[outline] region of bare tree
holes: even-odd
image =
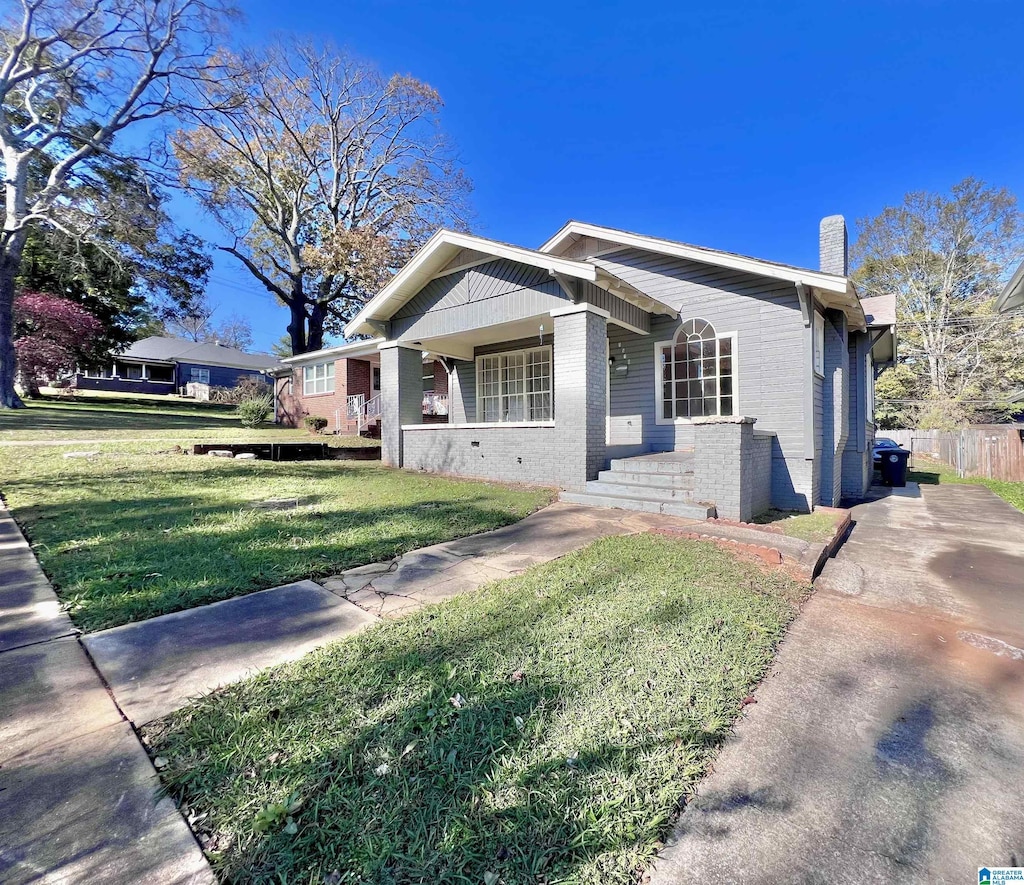
[[[232,239],[219,247],[237,258],[267,290],[290,309],[289,335],[293,354],[321,348],[324,332],[339,328],[440,224],[465,227],[465,199],[470,188],[437,124],[442,100],[433,88],[408,76],[383,77],[374,67],[334,49],[293,41],[231,60],[239,71],[232,79],[209,83],[210,102],[222,110],[197,116],[191,129],[179,132],[173,141],[185,185],[222,225]]]
[[[153,122],[194,105],[195,83],[216,74],[211,52],[225,9],[218,0],[20,0],[0,26],[0,145],[4,182],[3,225],[0,235],[0,408],[21,405],[14,389],[15,361],[12,312],[15,288],[27,232],[34,225],[45,224],[75,238],[87,239],[99,225],[104,208],[89,177],[90,162],[102,157],[120,156],[121,137],[128,128],[142,138],[148,121],[149,145],[132,154],[136,161],[154,160],[155,128]]]
[[[1004,189],[991,187],[969,177],[953,186],[949,195],[920,192],[907,194],[902,204],[885,208],[877,217],[859,220],[860,235],[853,250],[857,267],[854,276],[864,295],[895,294],[900,335],[902,376],[887,378],[887,385],[907,398],[940,402],[995,402],[1024,381],[1024,338],[1020,319],[998,315],[993,304],[1004,280],[1018,264],[1024,251],[1024,218],[1013,195]]]

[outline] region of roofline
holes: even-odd
[[[184,356],[162,359],[138,356],[122,353],[110,357],[116,361],[134,362],[170,366],[184,364],[245,370],[256,372],[265,371],[279,361],[275,358],[262,365],[245,364],[233,362],[204,360],[197,358],[188,358]]]
[[[1015,272],[1006,286],[997,298],[996,303],[996,308],[1000,313],[1004,313],[1024,305],[1024,262],[1022,262]]]
[[[446,245],[469,249],[490,255],[545,269],[579,279],[596,282],[598,278],[597,268],[591,264],[558,257],[469,234],[460,233],[442,228],[433,235],[379,293],[365,305],[345,327],[345,334],[350,337],[364,332],[363,327],[368,321],[379,320],[389,302],[398,302],[386,319],[390,318],[415,292],[403,293],[403,286],[410,281],[417,282],[417,276],[439,248]],[[429,277],[419,282],[416,292],[429,281]]]
[[[682,258],[792,282],[805,284],[820,290],[846,295],[850,284],[847,277],[777,263],[742,255],[629,232],[578,221],[570,220],[558,232],[539,247],[539,252],[549,252],[571,235],[590,236],[614,241],[630,247],[646,249]]]
[[[370,340],[350,342],[340,345],[280,359],[280,362],[289,365],[296,365],[330,356],[343,357],[347,355],[358,356],[363,349],[367,354],[377,352],[377,346],[386,339],[377,337]]]

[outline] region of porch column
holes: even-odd
[[[554,388],[554,418],[558,435],[561,485],[568,490],[579,491],[605,467],[605,454],[608,370],[607,361],[607,312],[588,304],[580,304],[552,311],[554,334],[553,364]]]
[[[402,436],[401,425],[422,423],[422,350],[418,348],[408,348],[393,341],[381,346],[380,353],[381,388],[381,458],[383,464],[393,467],[401,467],[403,463]]]

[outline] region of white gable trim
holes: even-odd
[[[430,239],[377,295],[369,302],[345,328],[346,337],[374,333],[370,321],[388,320],[450,261],[458,251],[465,248],[484,253],[495,258],[502,258],[595,283],[598,278],[597,268],[590,263],[574,261],[470,235],[442,229],[433,235]]]
[[[538,249],[543,253],[553,253],[571,236],[585,236],[619,243],[623,246],[643,249],[690,260],[796,283],[801,282],[819,289],[837,294],[847,294],[847,278],[805,269],[797,268],[740,255],[627,232],[576,221],[570,221]],[[609,250],[602,250],[606,255]]]

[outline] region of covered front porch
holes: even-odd
[[[572,304],[519,320],[433,338],[380,344],[381,377],[382,455],[383,463],[414,469],[499,480],[580,489],[604,467],[607,402],[607,312],[586,303]],[[448,374],[448,424],[425,422],[421,407],[422,389],[419,367],[425,354],[437,358]]]

